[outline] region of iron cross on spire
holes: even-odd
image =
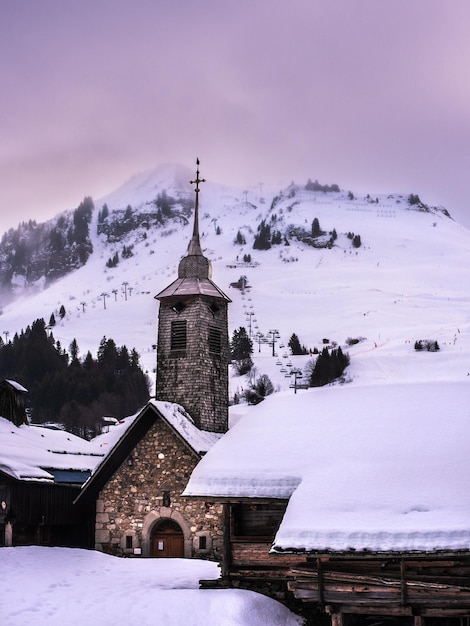
[[[203,183],[207,181],[204,179],[200,179],[199,176],[199,159],[196,160],[197,168],[196,175],[196,179],[190,181],[189,180],[190,184],[194,184],[196,185],[195,189],[196,195],[197,196],[199,192],[199,183]]]
[[[189,245],[188,254],[195,255],[202,255],[202,250],[200,245],[199,230],[199,184],[205,182],[205,179],[199,179],[199,158],[196,161],[197,166],[196,179],[189,182],[196,185],[195,190],[196,195],[195,200],[194,225],[193,228],[193,234],[192,239]]]

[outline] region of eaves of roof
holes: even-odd
[[[203,279],[193,277],[189,278],[178,278],[154,297],[159,300],[169,297],[185,297],[193,295],[201,295],[216,298],[221,298],[229,302],[231,301],[229,297],[211,280],[205,278]]]

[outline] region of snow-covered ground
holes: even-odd
[[[64,548],[32,547],[0,548],[0,566],[2,574],[1,621],[5,626],[114,626],[119,623],[128,626],[264,626],[294,626],[303,623],[282,605],[264,596],[249,591],[235,590],[198,590],[199,580],[217,578],[219,572],[216,564],[206,561],[183,559],[123,559],[92,551]]]

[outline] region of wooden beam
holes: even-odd
[[[345,626],[343,617],[344,617],[342,612],[338,610],[338,607],[329,605],[325,607],[325,612],[330,615],[331,622],[331,626]]]
[[[227,503],[223,503],[223,549],[221,564],[221,574],[222,578],[226,578],[229,574],[231,563],[231,545],[230,538],[231,524],[230,505]]]
[[[323,572],[321,559],[317,559],[317,571],[318,579],[317,577],[318,593],[318,600],[320,604],[324,604],[324,595],[323,576]]]
[[[412,616],[413,614],[411,607],[392,607],[384,604],[382,607],[360,606],[353,604],[346,604],[335,605],[335,612],[341,611],[343,616],[356,615],[378,615],[389,616]],[[430,617],[449,618],[468,618],[469,614],[469,610],[464,608],[445,608],[427,609],[421,607],[419,617],[424,618]],[[330,612],[332,608],[327,606],[326,609],[330,608]]]
[[[400,559],[400,572],[401,586],[400,584],[401,592],[401,602],[403,606],[407,606],[407,592],[406,581],[405,570],[406,566],[405,565],[404,559]]]
[[[379,607],[373,607],[369,605],[360,606],[356,605],[341,604],[340,608],[343,615],[368,615],[399,616],[411,616],[412,614],[411,608],[407,607],[391,607],[387,605],[377,606]],[[336,611],[340,610],[336,605]]]

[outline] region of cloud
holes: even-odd
[[[353,4],[348,0],[314,3],[306,0],[223,3],[212,0],[203,0],[196,5],[186,0],[176,3],[123,0],[58,4],[52,0],[2,3],[2,22],[9,24],[1,45],[0,68],[5,79],[1,102],[0,182],[3,192],[0,204],[2,218],[14,206],[16,214],[28,214],[45,205],[56,212],[79,194],[99,194],[141,169],[169,161],[191,164],[196,156],[206,159],[210,177],[244,186],[262,181],[276,185],[298,178],[319,177],[346,186],[389,187],[390,191],[416,191],[433,203],[453,203],[464,211],[466,174],[461,164],[467,162],[470,128],[470,87],[464,78],[470,54],[470,40],[467,31],[470,8],[466,0],[455,0],[450,8],[437,0],[384,3],[368,0]],[[47,193],[48,202],[39,202],[42,193]]]

